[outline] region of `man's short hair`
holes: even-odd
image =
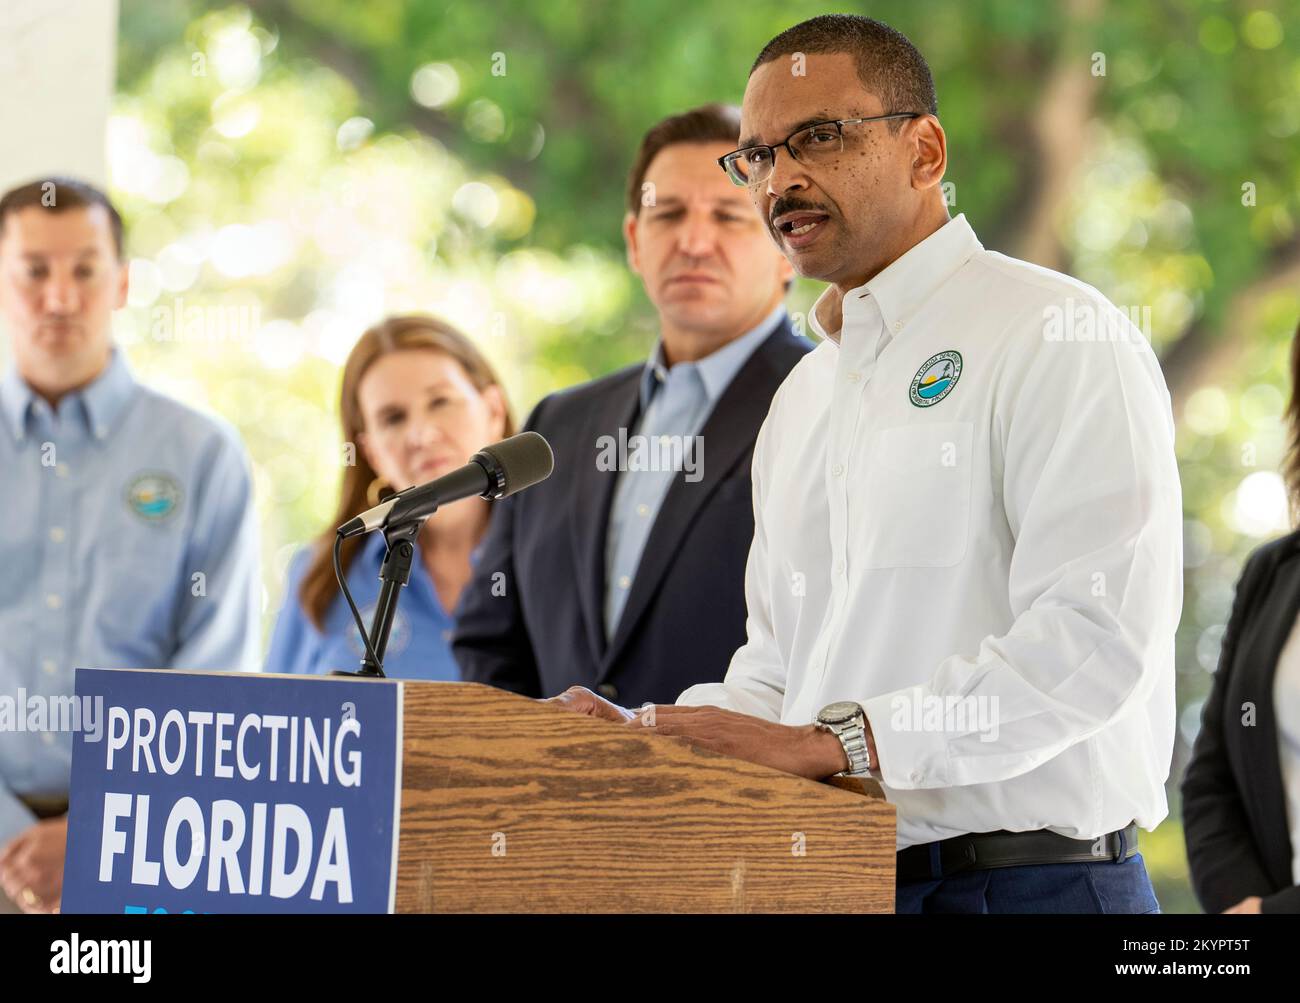
[[[636,217],[643,204],[642,186],[650,164],[663,149],[675,144],[722,142],[735,146],[739,142],[741,111],[737,106],[718,103],[710,103],[664,119],[652,126],[644,135],[630,174],[627,195],[628,210]],[[786,279],[783,288],[788,291],[794,281]]]
[[[124,247],[123,222],[120,214],[104,192],[86,182],[73,178],[57,176],[30,181],[11,189],[0,197],[0,235],[2,235],[7,217],[14,212],[33,207],[57,213],[73,209],[85,209],[97,205],[105,209],[109,217],[115,250],[119,260],[123,259]]]
[[[799,53],[827,54],[846,53],[854,58],[859,79],[865,89],[879,98],[885,113],[917,112],[937,115],[937,99],[932,75],[927,62],[907,37],[890,26],[862,15],[828,14],[808,19],[778,34],[762,49],[750,70],[751,75],[760,66],[783,56]],[[887,122],[892,132],[902,127],[901,119]]]
[[[663,149],[672,145],[687,143],[729,143],[734,148],[739,143],[740,125],[740,109],[736,106],[712,103],[664,119],[650,128],[644,136],[631,170],[627,192],[627,207],[635,217],[643,204],[642,186],[650,164]]]

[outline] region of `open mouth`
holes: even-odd
[[[829,219],[829,215],[825,213],[813,212],[795,212],[779,216],[775,222],[776,229],[789,238],[800,238],[812,234]]]

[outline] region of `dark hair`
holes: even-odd
[[[1288,445],[1282,467],[1282,474],[1286,489],[1291,517],[1294,525],[1300,518],[1300,325],[1298,325],[1292,340],[1290,354],[1291,397],[1284,413],[1288,424]]]
[[[11,189],[0,197],[0,235],[9,214],[32,207],[41,208],[57,213],[73,209],[84,209],[95,205],[102,206],[109,216],[115,250],[119,261],[124,257],[123,221],[119,213],[105,193],[86,182],[68,177],[55,176],[49,178],[33,180]]]
[[[833,54],[846,53],[854,56],[859,80],[865,89],[879,98],[885,113],[906,112],[937,114],[937,99],[932,75],[926,60],[904,35],[886,24],[864,16],[843,14],[827,14],[808,19],[778,34],[762,49],[750,70],[751,75],[760,66],[782,56],[797,53]],[[901,128],[902,119],[887,122],[892,132]]]
[[[403,315],[387,317],[364,332],[350,353],[344,366],[340,396],[340,418],[344,443],[356,443],[358,435],[365,430],[358,397],[359,384],[371,365],[385,354],[414,349],[440,352],[454,360],[461,366],[479,393],[494,385],[505,391],[490,363],[470,338],[442,319],[423,315]],[[299,587],[299,599],[310,620],[323,631],[329,608],[339,591],[332,560],[333,527],[322,533]],[[380,500],[368,497],[370,486],[378,477],[361,450],[355,451],[353,464],[345,467],[338,506],[328,526],[337,526]],[[341,559],[345,574],[360,550],[345,545]],[[514,435],[516,428],[507,400],[503,437]]]
[[[660,152],[668,146],[687,143],[725,142],[735,145],[739,142],[741,111],[737,106],[718,103],[710,103],[664,119],[654,125],[645,133],[630,173],[627,194],[628,209],[635,217],[642,206],[642,185],[649,166]],[[784,288],[787,292],[793,283],[792,279],[785,281]]]
[[[715,103],[698,107],[683,113],[665,118],[650,128],[644,136],[631,170],[627,192],[628,210],[636,216],[642,206],[642,186],[647,171],[654,158],[666,147],[677,144],[719,142],[738,144],[740,129],[740,109],[731,105]]]

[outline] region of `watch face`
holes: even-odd
[[[819,713],[818,720],[824,723],[831,724],[844,722],[853,719],[860,711],[860,705],[851,701],[839,701],[828,705]]]

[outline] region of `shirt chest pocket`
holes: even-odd
[[[867,569],[914,567],[950,567],[959,563],[966,554],[970,521],[973,425],[967,422],[913,424],[882,429],[871,438],[868,451],[868,473],[862,505],[863,567]]]

